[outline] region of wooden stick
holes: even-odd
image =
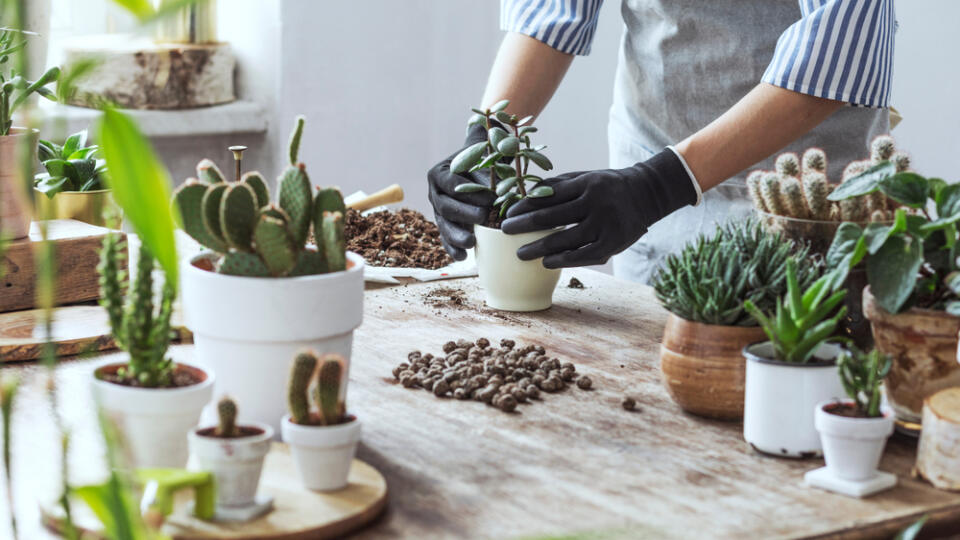
[[[361,212],[380,206],[388,204],[401,202],[405,196],[403,190],[399,184],[394,184],[390,186],[370,195],[365,198],[348,204],[347,206]]]

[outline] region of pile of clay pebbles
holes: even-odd
[[[405,388],[422,388],[440,398],[451,397],[462,400],[471,399],[489,404],[505,412],[513,412],[519,404],[538,399],[541,391],[551,393],[563,390],[570,384],[576,384],[579,389],[590,390],[593,381],[587,376],[579,376],[573,363],[561,363],[559,359],[548,357],[544,348],[538,345],[517,346],[513,340],[502,339],[499,347],[494,347],[488,339],[481,338],[473,342],[463,339],[447,342],[443,347],[443,356],[413,351],[408,354],[408,362],[402,362],[393,369],[393,375]]]

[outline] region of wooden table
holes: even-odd
[[[910,476],[916,446],[909,440],[891,438],[881,468],[899,475],[897,488],[862,501],[802,486],[803,472],[823,465],[821,460],[796,461],[758,455],[742,441],[741,424],[704,420],[680,412],[660,383],[658,348],[665,317],[649,289],[588,270],[565,271],[550,311],[530,314],[506,314],[485,309],[474,279],[370,289],[366,296],[364,325],[356,332],[348,404],[365,423],[359,457],[377,467],[387,478],[391,496],[386,514],[358,538],[505,538],[594,531],[625,538],[886,538],[926,513],[933,517],[925,532],[960,532],[960,494],[938,491]],[[436,353],[447,339],[484,337],[544,345],[549,354],[574,363],[594,380],[594,391],[571,388],[506,414],[477,402],[437,398],[424,391],[406,389],[395,383],[389,371],[413,349]],[[36,499],[57,485],[57,450],[49,408],[43,395],[45,372],[37,365],[4,367],[21,372],[26,378],[15,421],[16,508],[24,538],[45,538],[37,523]],[[75,481],[96,474],[101,448],[95,431],[86,382],[90,361],[62,363],[56,374],[63,391],[62,412],[75,433],[71,465]],[[469,300],[463,307],[434,307],[423,297],[439,287],[462,287]],[[627,391],[638,399],[639,412],[623,411],[619,402]],[[189,360],[190,345],[172,349],[176,359]],[[582,290],[567,288],[567,282],[574,274],[587,286]]]

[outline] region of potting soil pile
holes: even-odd
[[[345,234],[347,239],[347,249],[362,255],[368,265],[383,267],[422,268],[434,270],[450,264],[453,260],[446,252],[441,243],[437,226],[415,210],[403,209],[396,211],[383,210],[364,215],[350,208],[347,213]]]

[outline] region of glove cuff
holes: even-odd
[[[688,205],[695,205],[698,201],[698,191],[694,186],[695,181],[688,172],[684,163],[675,152],[668,148],[655,155],[644,162],[638,163],[635,167],[645,171],[647,176],[651,181],[647,184],[651,190],[652,202],[658,213],[653,222],[657,221],[677,210]]]

